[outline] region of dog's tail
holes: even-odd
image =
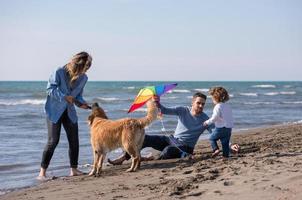
[[[145,117],[138,119],[138,120],[143,127],[145,127],[152,123],[157,117],[158,111],[158,109],[155,102],[154,102],[153,99],[150,100],[146,103],[147,107],[147,115]]]

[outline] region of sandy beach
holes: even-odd
[[[293,125],[282,125],[265,128],[261,128],[238,132],[233,134],[232,141],[241,145],[241,152],[237,155],[232,155],[230,159],[226,160],[222,159],[221,155],[215,158],[211,158],[211,149],[208,141],[201,141],[195,150],[195,154],[193,159],[177,159],[143,162],[140,170],[133,173],[128,173],[124,171],[129,167],[130,162],[126,162],[120,166],[105,166],[103,173],[100,177],[90,177],[85,175],[76,177],[60,177],[33,187],[13,192],[0,196],[0,200],[31,199],[62,199],[66,200],[83,199],[234,199],[267,199],[302,199],[302,124],[295,124]]]

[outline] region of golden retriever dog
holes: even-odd
[[[157,118],[158,110],[155,103],[152,99],[147,102],[147,114],[145,117],[134,119],[136,118],[126,118],[115,120],[110,120],[106,115],[103,109],[95,102],[92,106],[92,113],[88,118],[88,122],[90,126],[91,138],[91,143],[93,151],[94,159],[93,167],[89,175],[93,175],[97,176],[101,173],[103,161],[106,157],[106,153],[110,151],[120,147],[124,149],[131,157],[131,166],[126,172],[131,172],[135,171],[140,167],[140,163],[141,159],[140,151],[142,147],[145,135],[145,130],[144,128]]]

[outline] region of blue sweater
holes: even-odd
[[[191,112],[189,107],[183,107],[167,108],[161,105],[160,104],[160,109],[163,114],[172,115],[177,115],[178,117],[178,121],[177,126],[175,130],[174,137],[176,138],[185,144],[192,148],[194,148],[198,140],[200,135],[205,131],[206,127],[203,126],[203,122],[204,122],[210,118],[204,113],[202,113],[196,116],[192,116]],[[211,131],[212,127],[208,127],[208,130]]]
[[[68,116],[73,123],[76,123],[78,119],[74,105],[75,104],[70,104],[65,100],[64,96],[72,96],[82,103],[86,103],[82,96],[83,89],[88,79],[87,75],[85,74],[80,75],[78,79],[75,82],[71,88],[69,83],[70,79],[69,75],[65,69],[65,67],[60,67],[55,70],[50,77],[47,86],[47,98],[45,106],[45,111],[47,116],[53,123],[57,123],[63,113],[67,108]]]

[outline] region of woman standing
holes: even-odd
[[[42,180],[46,178],[46,171],[60,138],[61,126],[63,126],[66,132],[69,145],[70,173],[71,176],[81,175],[83,173],[77,169],[79,151],[78,120],[74,104],[78,104],[80,108],[87,109],[88,105],[82,97],[83,89],[88,79],[86,73],[92,63],[92,57],[86,52],[80,52],[72,57],[71,61],[64,66],[56,69],[49,79],[47,86],[47,98],[45,106],[45,109],[47,117],[48,139],[47,143],[43,152],[40,172],[38,178],[38,179]]]

